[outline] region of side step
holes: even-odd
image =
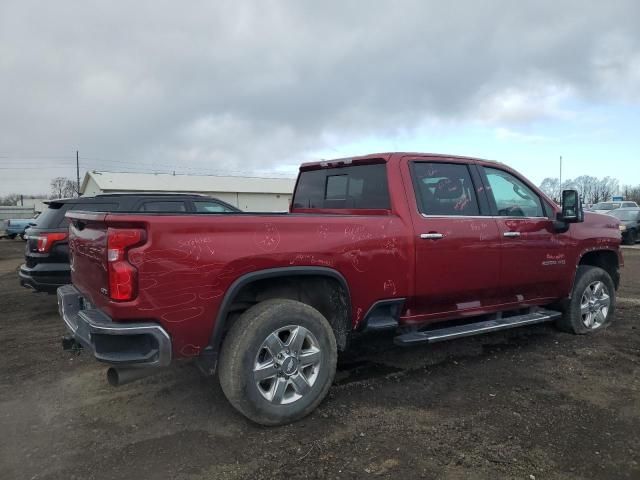
[[[394,338],[394,343],[401,346],[408,346],[421,343],[432,343],[502,330],[545,322],[554,320],[560,317],[563,313],[555,311],[543,309],[539,309],[534,312],[505,318],[500,318],[455,326],[429,330],[415,331],[399,335]]]

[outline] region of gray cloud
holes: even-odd
[[[67,155],[79,148],[87,166],[111,169],[172,167],[189,172],[270,170],[281,164],[308,160],[312,152],[370,135],[392,136],[426,121],[481,121],[503,128],[569,114],[559,105],[567,95],[591,102],[640,101],[640,1],[607,2],[559,1],[513,2],[413,2],[141,2],[2,2],[0,15],[0,165],[14,166],[19,155],[27,166],[67,165],[57,159],[35,159],[31,157]],[[19,184],[17,171],[0,170],[0,193],[7,193]],[[22,178],[41,178],[39,190],[46,190],[46,182],[56,171],[30,169]]]

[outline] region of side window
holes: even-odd
[[[162,212],[166,213],[185,212],[186,208],[184,202],[180,201],[148,201],[143,203],[139,209],[140,211],[151,212]]]
[[[516,177],[507,172],[497,169],[489,168],[485,167],[484,169],[490,188],[488,193],[493,196],[497,207],[498,215],[502,216],[521,217],[543,217],[545,216],[540,199],[537,194]]]
[[[196,212],[207,213],[205,212],[212,213],[221,213],[234,212],[224,205],[217,202],[209,201],[193,201]]]
[[[426,215],[459,216],[476,216],[480,215],[478,203],[468,166],[463,164],[415,162],[413,166],[413,176],[420,212]]]
[[[390,204],[385,163],[346,167],[301,171],[293,202],[293,208],[360,209],[390,209]]]

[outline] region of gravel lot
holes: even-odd
[[[387,337],[360,339],[354,352],[341,359],[336,382],[328,398],[312,416],[287,427],[262,429],[237,414],[226,401],[216,380],[202,377],[193,364],[180,364],[157,376],[115,389],[106,384],[104,367],[85,354],[77,357],[61,351],[60,338],[64,332],[54,296],[32,293],[18,286],[16,270],[22,260],[23,241],[0,240],[0,479],[174,478],[179,479],[365,478],[526,479],[640,478],[640,249],[625,249],[626,266],[614,325],[594,337],[580,337],[562,333],[545,325],[411,349],[394,348]]]

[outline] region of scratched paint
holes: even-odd
[[[278,248],[281,239],[278,227],[272,223],[266,223],[254,233],[254,243],[259,249],[265,252],[273,252]]]

